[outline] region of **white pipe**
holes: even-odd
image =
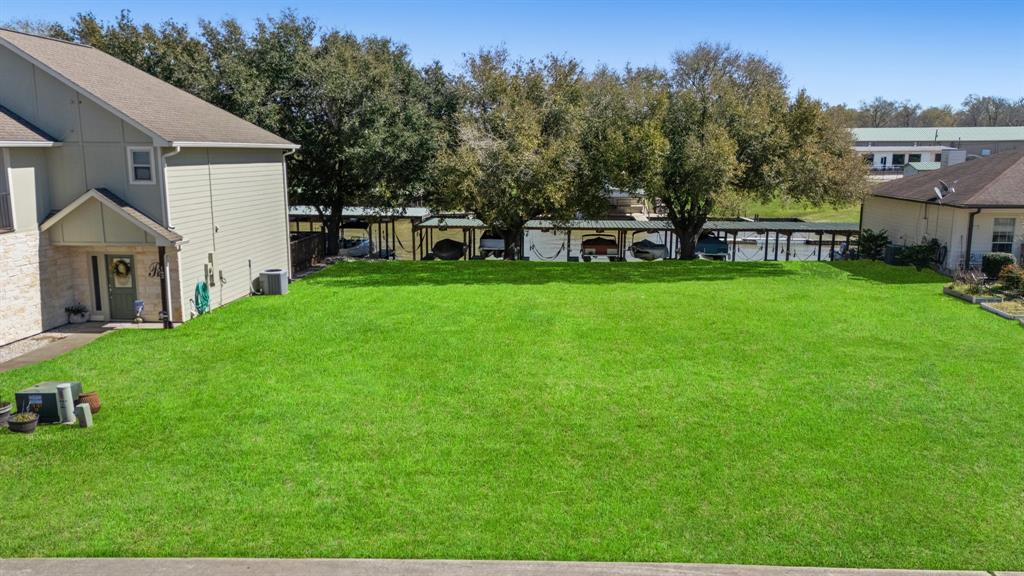
[[[163,203],[165,223],[168,229],[173,230],[173,226],[170,219],[169,190],[167,176],[167,158],[174,156],[181,152],[181,147],[175,147],[173,152],[161,155],[161,179],[163,191]],[[174,319],[173,312],[173,297],[171,289],[169,256],[166,249],[164,255],[164,260],[161,264],[164,270],[163,279],[166,295],[167,293],[167,318],[169,322],[173,323]],[[178,250],[180,246],[172,245],[171,248]],[[184,315],[182,312],[182,320],[184,320]]]
[[[290,242],[290,209],[288,196],[287,157],[295,153],[297,149],[292,149],[285,152],[282,157],[283,188],[285,213],[285,220],[287,267],[288,278],[291,278],[292,268]]]

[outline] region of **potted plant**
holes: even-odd
[[[64,308],[68,318],[68,322],[73,324],[82,323],[87,320],[88,308],[79,302]]]
[[[99,412],[101,408],[100,399],[96,391],[88,391],[81,393],[77,399],[76,404],[87,403],[90,407],[91,413],[95,414]]]
[[[33,433],[37,426],[39,417],[37,413],[31,412],[19,412],[10,417],[8,421],[8,427],[11,432],[26,433]]]
[[[11,411],[12,407],[10,402],[4,401],[0,401],[0,428],[6,427]]]

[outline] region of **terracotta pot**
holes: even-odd
[[[99,412],[101,407],[100,399],[97,392],[93,391],[81,393],[75,403],[86,403],[90,406],[92,414],[95,414]]]
[[[38,415],[35,415],[35,418],[27,422],[8,421],[8,427],[11,432],[24,433],[33,433],[37,427],[38,421]]]

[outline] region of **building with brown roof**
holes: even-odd
[[[1024,235],[1024,149],[1016,149],[887,182],[876,187],[863,203],[862,229],[885,230],[895,245],[913,245],[936,239],[947,249],[943,266],[948,270],[979,266],[982,256],[990,252],[1008,252],[1022,260],[1022,239]]]
[[[197,283],[207,283],[213,308],[252,293],[256,274],[266,268],[288,268],[289,254],[285,154],[297,146],[91,47],[0,29],[0,166],[0,346],[67,322],[66,305],[84,303],[92,320],[134,320],[136,300],[144,304],[142,319],[183,321],[195,314],[194,295]]]

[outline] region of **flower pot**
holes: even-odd
[[[38,414],[33,414],[34,417],[30,420],[25,422],[20,422],[13,420],[8,420],[8,427],[11,432],[22,433],[33,433],[37,427],[38,421]]]
[[[9,402],[0,403],[0,428],[3,428],[7,426],[7,422],[11,413],[12,406]]]
[[[95,414],[99,412],[101,407],[100,399],[97,392],[93,391],[83,393],[77,398],[76,404],[81,403],[85,403],[89,404],[92,414]]]
[[[87,315],[84,314],[80,315],[69,315],[69,323],[74,324],[78,324],[85,323],[88,319]]]

